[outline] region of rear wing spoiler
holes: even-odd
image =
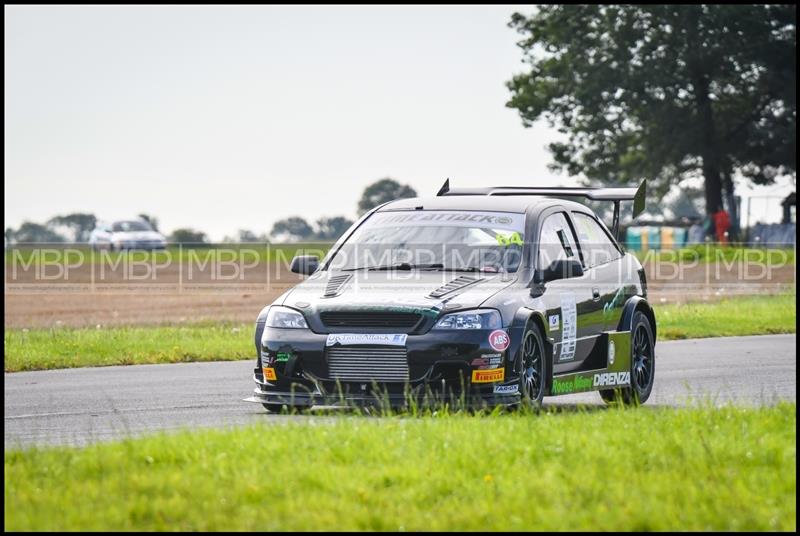
[[[646,179],[637,188],[627,187],[596,188],[586,187],[491,187],[450,189],[449,177],[438,191],[437,196],[463,196],[467,195],[490,196],[568,196],[581,197],[592,200],[614,202],[614,212],[612,228],[615,237],[618,237],[620,213],[620,202],[633,200],[633,218],[638,217],[645,209],[646,187]]]

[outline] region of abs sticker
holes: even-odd
[[[487,370],[474,370],[472,373],[472,383],[486,383],[499,382],[504,380],[504,368],[497,368],[499,369]]]
[[[275,381],[277,380],[276,373],[274,368],[265,367],[261,370],[263,370],[263,375],[265,380],[271,381]]]
[[[574,295],[569,293],[564,293],[561,298],[561,312],[563,319],[561,347],[559,357],[559,361],[565,361],[573,359],[575,355],[576,345],[577,319],[577,313]]]
[[[549,329],[550,331],[554,331],[558,330],[560,323],[560,319],[559,315],[555,314],[557,315],[550,315],[549,318]]]
[[[492,348],[497,351],[501,352],[507,349],[510,344],[510,339],[508,335],[505,331],[501,330],[494,330],[489,336],[489,343]]]

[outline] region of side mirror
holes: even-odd
[[[555,260],[544,270],[542,283],[545,283],[556,280],[583,276],[584,273],[582,265],[580,262],[574,259],[558,259],[560,260]]]
[[[319,260],[317,256],[309,255],[302,255],[298,256],[295,256],[292,261],[290,267],[291,272],[306,275],[310,275],[316,271],[319,264]]]

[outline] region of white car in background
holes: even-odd
[[[166,238],[152,227],[147,221],[139,219],[133,220],[121,220],[110,223],[100,222],[90,234],[89,243],[94,249],[124,250],[129,249],[162,249],[166,247]]]

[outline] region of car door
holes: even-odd
[[[598,330],[595,324],[598,315],[597,304],[593,299],[589,276],[585,273],[582,277],[555,280],[547,283],[544,295],[547,308],[548,334],[554,341],[553,363],[555,372],[560,373],[582,368],[586,359],[591,356]],[[573,229],[569,222],[566,212],[556,212],[546,216],[542,223],[539,239],[539,249],[537,259],[537,269],[542,270],[555,260],[564,259],[581,260]]]
[[[622,253],[610,235],[607,229],[591,214],[578,211],[572,211],[571,216],[576,230],[579,248],[584,259],[584,264],[590,275],[593,298],[600,314],[594,322],[594,328],[603,331],[616,330],[619,323],[623,307],[626,300],[625,292],[623,266],[621,265]]]

